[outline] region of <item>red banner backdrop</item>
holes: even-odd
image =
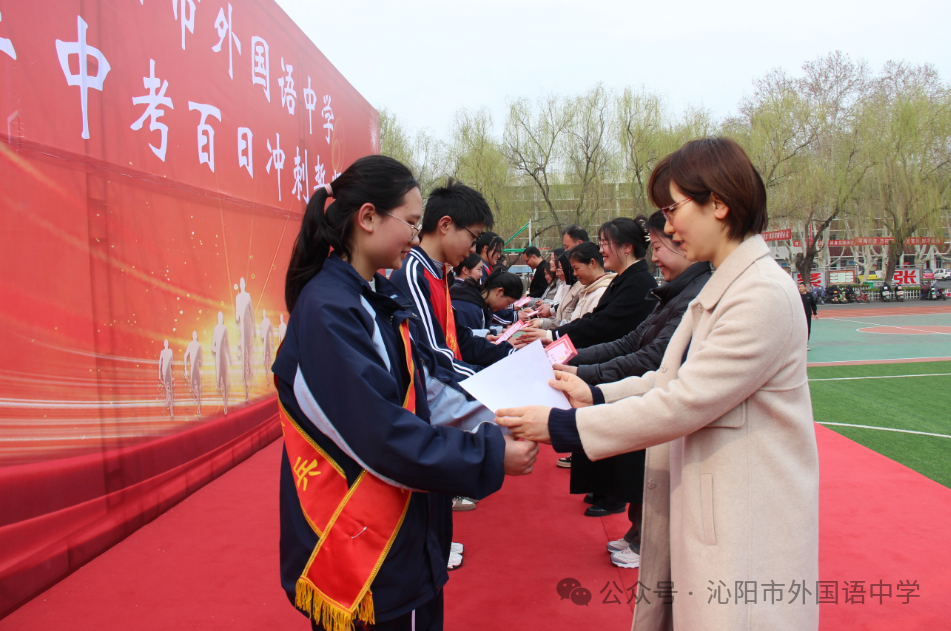
[[[0,1],[0,176],[3,182],[0,219],[0,319],[0,616],[5,614],[280,434],[268,368],[282,336],[284,272],[308,195],[357,158],[378,151],[378,115],[277,6],[269,0]]]

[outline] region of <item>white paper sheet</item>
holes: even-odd
[[[554,378],[554,373],[540,340],[536,341],[460,383],[461,386],[490,410],[494,412],[500,409],[533,405],[540,405],[562,409],[571,409],[567,398],[562,392],[551,387],[548,382]]]

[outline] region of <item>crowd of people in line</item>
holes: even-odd
[[[281,577],[290,601],[311,618],[314,629],[441,629],[446,572],[462,567],[465,546],[452,540],[452,511],[468,511],[501,487],[505,475],[531,474],[540,442],[552,444],[571,474],[567,492],[584,497],[578,511],[594,518],[626,511],[631,524],[625,536],[606,545],[612,563],[622,568],[641,568],[641,582],[677,580],[699,590],[716,569],[740,580],[776,569],[806,579],[817,575],[817,458],[805,372],[807,326],[797,288],[773,261],[760,235],[767,225],[765,187],[737,143],[719,138],[693,141],[656,165],[648,189],[659,210],[647,217],[618,217],[599,226],[595,241],[578,225],[563,229],[562,246],[547,253],[530,246],[521,253],[533,273],[528,287],[502,263],[503,239],[493,232],[492,210],[479,192],[454,180],[430,193],[424,208],[417,181],[403,164],[382,156],[363,157],[310,199],[287,274],[286,300],[291,316],[284,344],[274,364],[285,438],[281,475]],[[534,341],[547,345],[567,336],[579,353],[556,370],[552,386],[565,392],[573,409],[524,408],[487,411],[458,384]],[[639,628],[742,628],[752,619],[770,628],[815,628],[818,610],[806,605],[793,612],[741,607],[712,613],[682,599],[634,611]],[[500,332],[521,321],[519,335],[502,342]],[[778,543],[769,528],[781,527],[784,540]],[[664,279],[659,286],[649,268],[654,267]]]

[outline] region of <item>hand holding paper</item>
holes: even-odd
[[[495,422],[499,425],[509,428],[513,436],[530,441],[546,443],[550,443],[551,439],[548,428],[548,419],[552,408],[543,406],[527,406],[518,408],[502,409],[498,410]]]
[[[588,384],[574,374],[570,374],[566,372],[555,371],[555,380],[550,382],[552,387],[564,393],[567,397],[572,407],[577,408],[585,407],[593,405],[593,395],[591,389]]]

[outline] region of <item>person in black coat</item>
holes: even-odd
[[[617,272],[616,276],[600,299],[594,311],[553,331],[529,329],[520,335],[515,345],[519,348],[537,339],[552,341],[567,335],[577,349],[617,340],[634,330],[652,311],[655,302],[647,300],[648,293],[658,285],[649,271],[645,257],[649,240],[646,217],[639,217],[635,220],[621,216],[604,224],[600,230],[600,244],[605,268]]]
[[[708,262],[699,262],[690,265],[681,273],[678,269],[665,284],[651,291],[651,299],[655,304],[653,312],[632,332],[621,339],[580,350],[578,355],[569,361],[568,371],[576,374],[585,381],[593,385],[618,381],[631,376],[640,376],[659,367],[668,343],[674,332],[679,325],[690,301],[694,299],[712,275],[712,269]],[[670,270],[662,267],[665,277]]]
[[[542,258],[540,250],[537,247],[531,246],[525,249],[524,254],[527,265],[535,271],[529,289],[529,296],[536,298],[540,298],[545,292],[549,284],[545,276],[545,271],[547,268],[547,262]]]
[[[807,322],[807,351],[810,350],[808,346],[808,340],[811,335],[811,320],[813,316],[818,317],[816,300],[812,292],[808,291],[804,283],[800,283],[799,288]]]

